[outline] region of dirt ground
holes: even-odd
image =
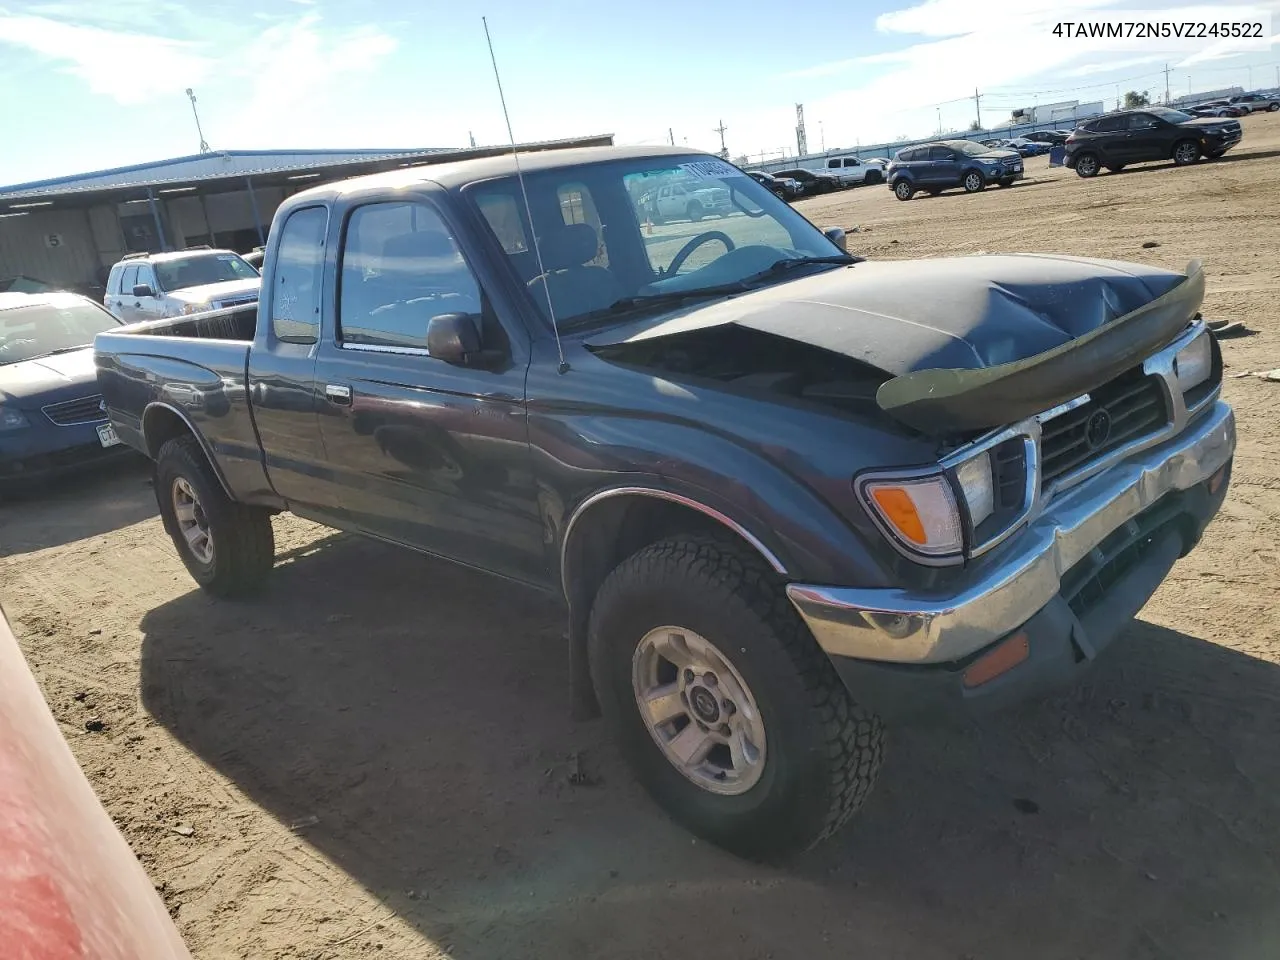
[[[127,466],[0,507],[0,598],[69,741],[103,801],[146,866],[197,958],[257,958],[761,958],[1272,958],[1280,955],[1280,401],[1280,385],[1240,376],[1224,386],[1240,420],[1232,494],[1198,551],[1179,564],[1135,625],[1079,687],[1054,700],[955,728],[895,730],[881,782],[858,819],[832,843],[784,869],[753,866],[689,838],[639,792],[597,723],[568,719],[561,623],[552,605],[482,576],[285,517],[277,520],[279,563],[270,595],[251,604],[213,603],[195,590],[160,527],[144,468]],[[884,186],[804,202],[814,222],[851,227],[851,251],[892,258],[986,251],[1059,251],[1180,266],[1203,257],[1209,277],[1206,315],[1244,321],[1255,334],[1223,342],[1228,376],[1280,366],[1280,114],[1245,119],[1245,143],[1223,160],[1191,169],[1145,166],[1086,182],[1033,158],[1028,181],[1012,189],[896,201]],[[571,780],[576,754],[588,784]]]

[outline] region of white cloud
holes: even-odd
[[[397,49],[400,41],[376,27],[365,26],[342,32],[322,31],[320,14],[308,13],[298,19],[277,24],[262,31],[257,38],[239,52],[235,72],[249,80],[254,92],[242,118],[244,132],[260,132],[270,125],[278,126],[284,111],[305,105],[318,113],[323,109],[323,92],[332,90],[352,75],[369,73]]]
[[[92,92],[108,96],[123,104],[136,104],[197,82],[208,74],[213,62],[194,43],[162,37],[62,22],[42,16],[0,14],[0,42],[19,47],[61,64],[60,70],[83,79]]]

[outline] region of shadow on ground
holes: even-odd
[[[150,482],[151,472],[150,462],[140,456],[128,456],[104,464],[85,472],[6,491],[0,499],[0,558],[53,547],[104,534],[157,515],[157,506]],[[92,501],[92,509],[85,509],[85,500]]]
[[[269,596],[248,604],[217,603],[194,591],[150,612],[143,622],[142,698],[159,722],[283,822],[318,817],[303,833],[320,851],[458,960],[508,957],[925,958],[1272,957],[1280,954],[1280,808],[1280,673],[1273,665],[1142,622],[1070,696],[955,729],[913,730],[896,734],[880,785],[856,822],[830,845],[782,869],[746,864],[697,841],[669,822],[634,786],[597,724],[569,721],[560,615],[548,601],[493,579],[360,539],[337,535],[281,562]],[[577,750],[593,786],[572,785],[568,757]]]

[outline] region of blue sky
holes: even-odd
[[[482,4],[352,0],[56,0],[28,3],[0,0],[0,116],[5,117],[0,185],[193,153],[198,142],[184,88],[195,87],[206,138],[215,149],[448,146],[506,141],[480,18],[489,20],[518,140],[613,132],[620,143],[661,142],[673,128],[677,142],[712,151],[720,146],[714,128],[723,119],[732,156],[794,148],[794,103],[804,102],[811,148],[850,145],[965,126],[974,117],[973,88],[983,90],[983,118],[1006,117],[1012,108],[1063,99],[1115,101],[1116,86],[1163,91],[1166,61],[1174,94],[1235,84],[1276,85],[1280,47],[1264,51],[1103,49],[1095,42],[1054,39],[1051,24],[1081,11],[1153,8],[1165,19],[1229,15],[1230,4],[1094,0],[1015,0],[984,21],[974,0],[807,0],[803,3],[750,0],[622,5],[580,0],[482,0]],[[1280,23],[1280,0],[1251,3]]]

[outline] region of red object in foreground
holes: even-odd
[[[70,751],[31,674],[5,619],[0,615],[0,954],[7,960],[190,960],[189,954],[145,872],[99,802]]]

